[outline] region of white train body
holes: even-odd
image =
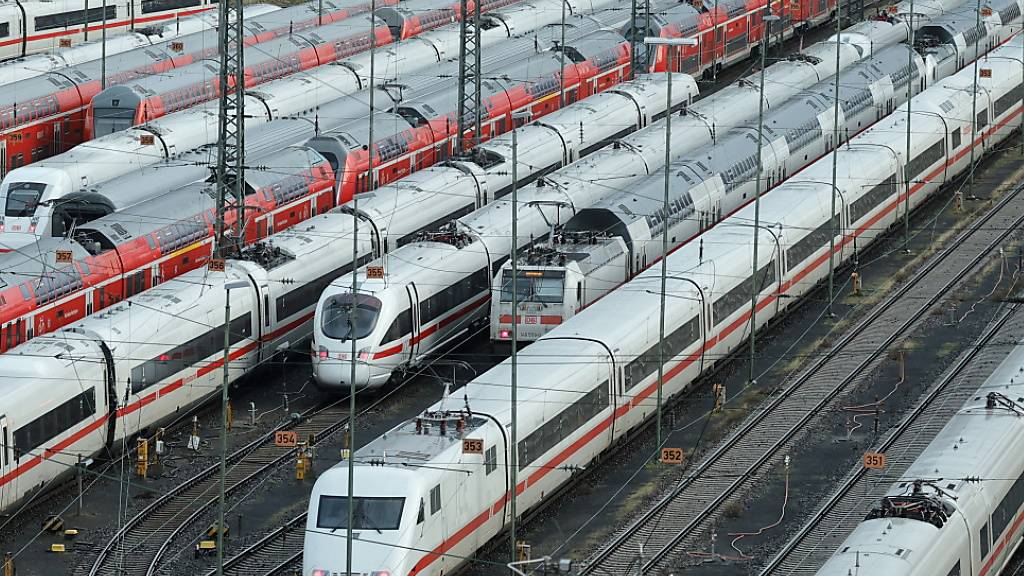
[[[668,215],[663,211],[664,173],[655,173],[631,187],[607,196],[573,215],[549,245],[531,247],[518,261],[516,325],[513,321],[511,262],[506,262],[495,279],[495,298],[491,299],[490,334],[492,341],[510,341],[514,328],[522,341],[535,340],[662,257],[662,234],[667,225],[669,250],[675,248],[752,200],[756,187],[757,127],[741,126],[727,132],[720,130],[714,147],[697,149],[672,161]],[[812,163],[832,148],[834,83],[828,79],[802,92],[800,97],[776,106],[765,114],[762,193]],[[841,108],[838,123],[842,141],[858,133],[906,100],[908,77],[912,79],[914,94],[926,88],[926,62],[903,43],[880,50],[849,69],[840,94],[841,101],[852,103]],[[911,74],[907,73],[908,59],[912,64]]]
[[[440,317],[425,309],[426,314],[418,315],[415,328],[410,323],[399,338],[390,338],[388,329],[409,306],[399,306],[409,300],[399,297],[407,288],[395,291],[396,281],[391,274],[412,276],[417,271],[403,267],[403,256],[422,232],[437,229],[441,224],[464,215],[510,193],[512,134],[506,134],[479,146],[475,161],[461,160],[422,171],[373,192],[370,198],[354,205],[371,230],[375,252],[366,252],[373,257],[386,253],[388,281],[384,283],[364,282],[360,292],[378,287],[389,289],[381,298],[399,298],[379,312],[371,332],[359,339],[357,350],[364,350],[364,368],[360,366],[360,385],[381,385],[388,379],[396,366],[416,364],[424,354],[458,333],[469,322],[477,322],[486,308],[477,305],[472,314],[448,307]],[[533,181],[627,130],[639,130],[664,111],[668,81],[662,76],[643,76],[576,103],[517,130],[517,176],[521,184]],[[336,389],[348,380],[351,343],[324,333],[324,312],[319,305],[313,333],[314,377],[325,389]],[[685,107],[697,93],[696,83],[686,74],[673,75],[673,108]],[[338,279],[321,297],[321,302],[343,303],[334,297],[349,291],[351,277]],[[417,307],[444,286],[414,286],[412,294]],[[568,198],[553,188],[540,187],[545,197],[561,204]],[[488,293],[489,271],[483,277],[484,294]],[[557,217],[558,207],[544,208],[548,214]],[[504,211],[508,209],[508,202],[501,202]],[[533,219],[540,213],[530,212]]]
[[[638,184],[650,173],[661,170],[664,159],[664,121],[631,135],[520,190],[519,240],[524,245],[549,233],[553,223],[562,223],[576,211],[590,206],[609,194]],[[389,312],[404,313],[408,300],[400,290],[380,294],[400,300],[380,307],[373,333],[366,334],[357,341],[357,377],[367,375],[371,380],[358,380],[357,385],[382,385],[394,372],[419,363],[424,356],[452,340],[458,333],[484,319],[488,312],[485,306],[490,290],[462,291],[469,284],[443,285],[430,267],[420,270],[418,282],[411,282],[411,272],[402,271],[418,295],[415,305],[427,307],[426,299],[438,293],[448,299],[443,317],[436,318],[430,313],[418,315],[433,320],[416,326],[419,336],[408,334],[399,342],[382,340],[398,318],[385,316]],[[511,237],[509,202],[498,202],[471,216],[460,219],[458,234],[448,235],[440,243],[428,242],[400,248],[374,266],[385,265],[397,261],[411,262],[420,257],[419,250],[449,252],[452,239],[459,245],[457,269],[467,275],[488,266],[493,276],[511,253],[511,243],[498,239]],[[745,81],[691,105],[673,120],[673,134],[686,136],[671,139],[673,157],[713,143],[715,135],[749,122],[757,109],[759,92]],[[808,52],[831,52],[831,58],[806,57],[777,63],[766,71],[766,102],[777,104],[828,77],[835,66],[835,43],[812,46]],[[351,341],[328,338],[320,329],[325,316],[314,321],[314,377],[324,389],[346,390],[351,374]],[[891,31],[904,25],[886,22],[868,27],[880,36],[876,45],[902,36]],[[859,61],[861,50],[845,42],[840,48],[840,64],[844,69]],[[351,278],[341,279],[320,298],[323,302],[351,289]],[[474,240],[466,244],[459,234],[469,234]],[[606,187],[598,184],[605,181],[615,183]],[[414,346],[414,354],[406,353]]]
[[[52,232],[50,222],[62,199],[81,189],[101,184],[152,167],[161,171],[184,160],[183,155],[196,156],[192,151],[211,144],[217,132],[217,108],[215,103],[199,106],[162,117],[146,124],[95,139],[57,156],[9,172],[0,184],[0,204],[6,205],[10,187],[29,184],[43,188],[32,216],[5,218],[0,240],[2,251],[16,249]],[[303,122],[309,126],[302,138],[315,136],[315,130],[341,126],[344,120],[359,118],[334,108],[353,109],[353,104],[367,101],[369,54],[365,53],[290,77],[270,82],[246,93],[246,131],[274,121]],[[375,81],[380,85],[388,81],[429,85],[426,79],[435,77],[424,72],[430,67],[451,68],[445,59],[458,52],[459,28],[457,24],[436,29],[411,39],[386,46],[376,51]],[[487,14],[490,24],[483,30],[481,44],[485,48],[509,41],[514,31],[523,34],[538,30],[560,20],[561,0],[532,0],[526,3]],[[570,3],[575,11],[599,10],[616,4],[617,0],[581,1]],[[524,45],[519,56],[526,57],[525,47],[534,41],[524,36],[515,40]],[[394,103],[390,97],[377,103],[382,109]],[[198,154],[207,157],[216,152],[204,149]],[[619,12],[609,13],[605,18],[621,18]],[[281,146],[295,144],[298,140],[281,142]],[[168,189],[153,189],[153,196]],[[289,120],[298,115],[306,120]],[[592,27],[599,24],[586,20]]]
[[[151,0],[121,0],[97,5],[84,0],[62,0],[56,1],[42,0],[28,1],[19,0],[0,4],[0,59],[17,58],[44,51],[60,51],[63,47],[62,41],[71,45],[100,38],[104,24],[111,38],[148,26],[182,18],[215,8],[217,3],[206,0],[186,0],[173,3],[169,9],[161,9],[162,5]]]
[[[752,200],[755,194],[757,127],[743,127],[720,136],[712,148],[678,158],[673,162],[669,216],[663,211],[664,175],[656,173],[640,183],[607,198],[570,219],[558,244],[524,254],[519,269],[518,338],[532,341],[662,257],[662,235],[667,219],[670,251]],[[798,100],[766,112],[764,136],[767,141],[762,154],[762,191],[771,189],[827,152],[832,146],[834,87],[826,81]],[[906,100],[906,68],[908,46],[881,48],[850,72],[840,89],[839,142],[847,141]],[[936,44],[913,57],[913,93],[948,75],[949,67],[935,60],[935,54],[960,51],[957,30],[974,27],[974,5],[967,8],[947,8],[947,14],[935,15],[922,31],[940,28],[946,32],[949,44]],[[491,339],[497,341],[510,341],[513,327],[511,263],[504,264],[501,295],[491,301]],[[1009,19],[981,24],[988,33],[978,50],[1001,44],[1020,27],[1020,1],[999,0],[990,7]],[[956,62],[973,62],[973,44],[969,54]]]
[[[4,454],[0,476],[0,510],[5,510],[69,469],[67,463],[117,447],[121,439],[164,420],[216,392],[222,373],[218,370],[223,331],[224,283],[243,279],[249,286],[231,291],[232,321],[237,323],[230,375],[232,381],[278,350],[307,339],[317,298],[329,283],[352,270],[352,215],[338,211],[317,216],[250,249],[247,260],[229,261],[226,273],[197,270],[173,279],[57,333],[43,336],[0,356],[0,406],[27,406],[26,410],[0,410],[0,435],[4,425],[12,435],[31,423],[32,419],[78,397],[86,383],[94,389],[96,409],[51,429],[59,430],[17,456]],[[434,204],[423,194],[419,211],[416,203],[395,203],[407,190],[384,187],[360,206],[359,265],[365,264],[381,245],[380,234],[394,244],[413,236],[434,217],[422,207]],[[583,107],[598,102],[611,110],[629,104],[652,115],[664,101],[665,79],[655,75],[620,85],[595,101],[585,100],[547,118],[574,118],[573,106]],[[49,400],[21,403],[17,399],[31,392],[36,373],[60,382]],[[505,187],[507,165],[502,161],[487,168],[477,166],[474,172],[499,190]],[[508,146],[501,137],[485,145],[489,157],[497,159]],[[689,76],[677,75],[679,104],[689,101],[684,86],[694,86]],[[450,207],[457,210],[480,201],[475,190]],[[459,168],[447,168],[465,174],[472,162],[462,161]],[[86,361],[60,363],[62,359],[87,355]],[[47,460],[37,457],[45,448],[56,452]],[[76,342],[74,351],[64,347],[67,341]],[[442,199],[443,188],[429,198]],[[95,373],[82,369],[87,360]],[[602,131],[595,126],[593,136],[598,139]],[[646,123],[651,117],[643,115],[637,122]],[[56,361],[34,362],[41,357]],[[111,409],[119,415],[110,420]]]
[[[508,523],[508,497],[515,489],[519,514],[527,511],[565,483],[577,467],[583,467],[656,410],[658,331],[660,312],[660,274],[650,269],[524,349],[518,357],[518,486],[508,485],[511,364],[506,360],[411,421],[400,425],[355,453],[354,498],[403,498],[390,504],[389,513],[398,522],[379,532],[361,516],[353,566],[345,566],[345,529],[337,511],[338,499],[348,494],[345,461],[323,474],[312,491],[304,550],[303,576],[381,571],[392,575],[449,573]],[[682,392],[695,378],[747,341],[751,289],[759,288],[758,327],[780,314],[827,274],[831,199],[831,157],[825,157],[762,198],[757,275],[751,257],[753,207],[748,205],[701,235],[704,243],[690,242],[668,256],[670,298],[666,301],[667,355],[664,390],[669,396]],[[980,61],[979,89],[978,109],[990,119],[974,144],[970,137],[971,100],[964,89],[974,83],[972,68],[942,81],[914,99],[915,120],[909,164],[903,156],[905,107],[838,150],[839,228],[836,253],[843,261],[852,257],[854,241],[861,248],[899,220],[906,184],[901,172],[910,164],[912,204],[917,205],[966,168],[964,157],[971,146],[990,148],[1001,143],[1020,120],[1023,79],[1019,37]],[[461,438],[482,439],[484,455],[463,454]],[[1007,478],[1000,490],[1020,476],[1020,461],[1015,472],[992,469],[993,476]],[[949,564],[941,564],[942,570],[919,573],[948,574]],[[848,564],[831,574],[847,574]],[[952,563],[957,549],[947,548]],[[976,456],[994,462],[991,453]],[[982,513],[973,513],[979,527]]]
[[[1024,347],[1019,343],[966,404],[958,411],[892,487],[866,519],[859,524],[818,572],[818,576],[845,576],[858,565],[860,573],[893,576],[993,576],[1001,573],[1020,545],[1024,518],[1024,460],[1010,456],[1024,452],[1024,420],[1020,411],[1024,387]]]
[[[230,380],[236,380],[281,349],[307,338],[317,296],[330,281],[352,269],[350,262],[333,257],[350,249],[351,241],[338,234],[344,214],[322,215],[274,236],[245,254],[247,259],[228,260],[226,271],[194,270],[125,300],[56,333],[40,336],[0,356],[0,435],[5,425],[11,441],[4,444],[11,450],[0,460],[0,510],[6,511],[68,470],[78,459],[120,449],[121,440],[173,418],[216,393],[221,383],[226,284],[240,282],[242,286],[230,290],[231,340]],[[65,404],[88,392],[93,405],[72,414]],[[48,394],[38,395],[40,382],[46,382]]]

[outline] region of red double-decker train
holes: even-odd
[[[46,238],[17,252],[3,254],[0,265],[0,353],[38,335],[51,332],[178,275],[206,264],[211,256],[217,215],[214,183],[198,182],[132,207],[131,211],[115,213],[78,227],[70,238]],[[247,170],[244,206],[244,243],[250,243],[296,224],[333,207],[335,178],[329,163],[313,149],[299,146],[279,151],[270,158],[253,161],[262,168]],[[230,206],[224,218],[229,231],[235,226],[237,209]]]
[[[456,90],[445,90],[399,103],[396,114],[381,114],[376,118],[374,141],[370,146],[364,121],[357,121],[312,139],[307,143],[322,153],[335,166],[342,202],[350,199],[356,194],[386,184],[451,156],[456,150],[458,100]],[[533,120],[559,109],[562,101],[569,104],[615,85],[628,77],[630,62],[629,42],[615,31],[601,30],[565,43],[564,56],[557,51],[546,51],[499,70],[481,82],[481,132],[479,141],[485,141],[522,124],[516,117],[525,112]],[[373,182],[369,184],[370,162],[369,148],[373,149]]]
[[[223,90],[234,90],[239,83],[239,78],[229,75],[227,88],[220,85],[220,61],[211,59],[175,69],[165,74],[149,76],[108,88],[95,96],[87,108],[84,136],[86,140],[123,130],[219,97]],[[393,36],[384,21],[369,15],[362,15],[339,22],[292,34],[245,49],[245,67],[242,74],[245,88],[250,88],[275,79],[322,65],[368,50],[371,44],[371,27],[378,46],[390,44]]]
[[[63,152],[86,140],[85,118],[88,105],[104,86],[103,66],[98,59],[5,85],[0,94],[0,178],[11,170]],[[217,54],[217,31],[211,29],[110,56],[106,59],[105,82],[106,87],[127,83],[148,76],[191,65]],[[246,44],[263,43],[293,32],[308,29],[322,21],[327,23],[345,19],[369,10],[370,0],[340,0],[324,2],[323,14],[319,13],[315,2],[263,14],[245,21]],[[397,3],[397,0],[381,0],[382,4]]]

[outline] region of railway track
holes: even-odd
[[[1023,186],[1015,186],[991,209],[916,272],[911,278],[843,336],[836,344],[753,414],[693,468],[686,471],[683,479],[665,496],[613,538],[589,560],[583,574],[621,574],[658,573],[671,566],[680,553],[687,550],[702,550],[706,544],[700,540],[723,511],[724,504],[754,483],[773,464],[781,461],[800,433],[822,413],[834,407],[835,401],[885,358],[885,353],[1007,238],[1024,220]]]
[[[1005,307],[979,338],[957,361],[874,450],[899,455],[888,459],[885,476],[888,480],[879,481],[861,466],[849,474],[835,491],[763,569],[761,575],[813,576],[844,539],[887,492],[894,478],[902,475],[967,400],[977,394],[977,387],[1006,354],[989,354],[998,357],[987,361],[985,367],[975,366],[987,347],[1003,330],[1021,308],[1020,303]],[[970,372],[982,374],[980,379],[970,378]],[[1017,317],[1016,328],[1020,329],[1022,322]]]
[[[157,499],[125,524],[103,548],[89,572],[90,576],[152,575],[158,571],[175,538],[192,525],[218,501],[219,464],[209,467]],[[326,406],[310,409],[291,422],[287,422],[229,455],[226,482],[226,493],[230,495],[253,479],[290,460],[297,448],[278,447],[274,443],[274,433],[281,430],[296,431],[301,439],[311,438],[314,445],[342,427],[348,420],[347,401],[340,400]]]
[[[305,525],[307,514],[302,513],[277,529],[271,532],[233,557],[225,561],[223,571],[225,576],[274,576],[287,574],[290,568],[301,565]],[[216,576],[216,568],[207,572],[207,576]]]

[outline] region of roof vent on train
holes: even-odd
[[[477,147],[468,153],[465,160],[474,163],[484,169],[489,169],[506,161],[504,156],[492,150]]]
[[[252,245],[241,252],[240,259],[256,263],[265,269],[271,270],[294,260],[294,255],[268,242],[264,241]]]
[[[445,224],[436,231],[424,231],[417,235],[416,241],[435,242],[449,244],[459,249],[463,248],[472,243],[473,239],[470,235],[459,229],[456,222],[450,222]]]

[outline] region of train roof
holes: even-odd
[[[4,289],[20,285],[41,277],[48,271],[66,270],[70,265],[56,263],[56,250],[70,250],[74,259],[84,258],[87,254],[83,248],[67,238],[41,237],[37,241],[29,243],[15,250],[0,254],[0,288]]]
[[[193,220],[194,216],[215,207],[216,186],[211,176],[204,181],[191,183],[158,196],[127,204],[128,208],[104,216],[78,227],[77,231],[97,241],[94,233],[99,233],[106,239],[103,248],[107,249],[163,229],[174,224]],[[304,172],[314,163],[324,162],[322,158],[312,150],[304,147],[287,147],[272,156],[247,160],[251,168],[245,171],[246,188],[255,190],[268,188]],[[117,186],[104,186],[104,193],[116,195],[123,192],[128,193],[137,183],[133,180],[124,182]]]
[[[82,392],[85,386],[104,385],[104,359],[101,348],[90,335],[67,331],[38,336],[12,349],[0,356],[0,397],[4,406],[18,406],[30,400],[34,413],[42,413],[47,405],[58,406],[68,399],[65,390],[75,394]]]
[[[428,463],[457,444],[461,446],[461,439],[454,428],[442,435],[438,432],[440,427],[427,421],[427,434],[418,434],[416,420],[407,420],[357,450],[356,458],[381,458],[390,466],[398,465],[414,467]],[[488,420],[483,417],[470,417],[466,422],[463,437],[488,424]],[[462,408],[461,398],[449,398],[441,404],[445,409],[456,410]],[[347,461],[341,461],[336,467],[347,466]]]
[[[223,287],[226,283],[237,280],[246,280],[245,276],[230,268],[221,273],[202,268],[175,277],[83,319],[55,334],[59,335],[69,330],[98,334],[108,345],[117,360],[139,361],[143,355],[131,352],[143,347],[167,348],[172,342],[168,337],[168,327],[184,327],[186,332],[205,331],[223,322],[223,314],[213,315],[214,310],[223,311],[226,291]],[[250,290],[231,290],[232,303],[253,297]],[[238,304],[237,311],[249,309]],[[118,378],[126,377],[122,372]]]
[[[366,120],[360,119],[338,127],[311,139],[308,144],[315,148],[325,139],[338,141],[346,148],[345,152],[366,148],[369,137],[369,124]],[[399,114],[388,112],[378,112],[373,116],[374,138],[375,142],[379,143],[386,138],[402,133],[411,127],[408,121]]]

